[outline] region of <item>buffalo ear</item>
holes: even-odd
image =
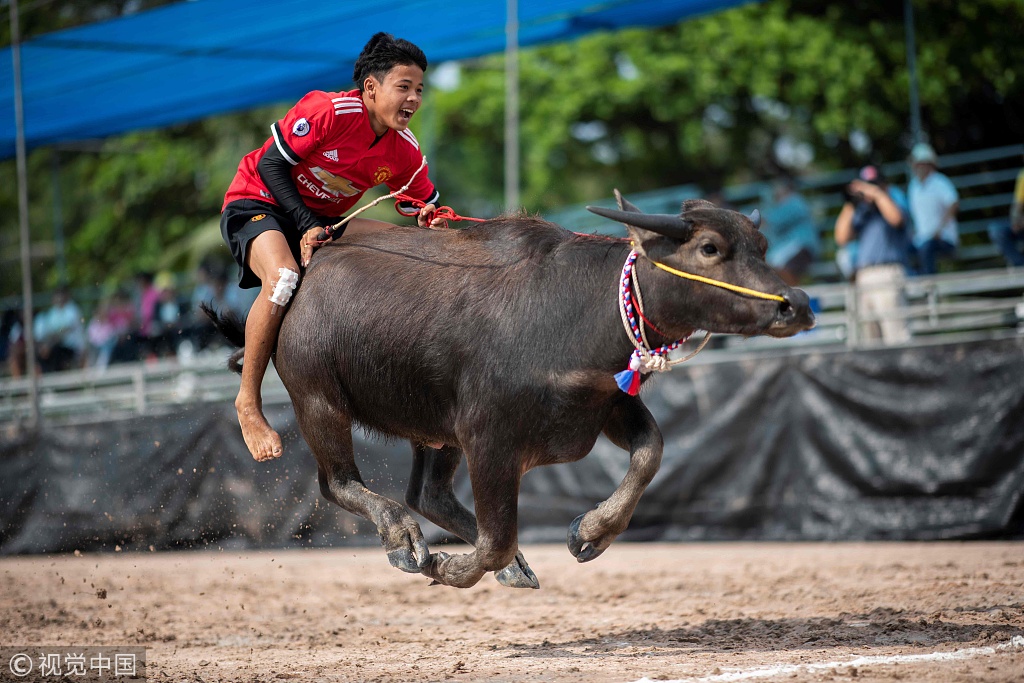
[[[758,209],[754,209],[750,215],[749,218],[752,223],[755,230],[759,229],[761,225],[761,215]]]
[[[614,189],[614,195],[619,209],[626,212],[635,213],[642,213],[639,208],[634,205],[624,198],[618,189]]]
[[[625,227],[629,236],[633,250],[642,256],[648,257],[644,244],[649,240],[657,238],[659,234],[633,226],[628,223],[624,223]]]
[[[714,209],[718,209],[712,202],[702,199],[686,199],[681,206],[681,213],[684,214],[689,211],[693,210]]]
[[[624,223],[634,249],[641,255],[646,257],[647,255],[643,245],[644,241],[656,236],[648,231],[639,229],[627,223]],[[613,190],[619,210],[629,213],[643,213],[640,209],[624,198],[624,197],[617,188]]]

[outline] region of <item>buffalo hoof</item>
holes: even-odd
[[[580,527],[586,512],[577,517],[569,526],[567,537],[567,544],[570,551],[576,558],[578,562],[582,563],[595,559],[604,552],[605,548],[598,548],[591,542],[587,541],[580,536]]]
[[[411,518],[401,519],[396,523],[391,522],[380,531],[380,538],[390,564],[394,567],[409,573],[420,573],[430,557],[429,549],[418,526]]]
[[[516,556],[512,562],[502,570],[494,572],[494,576],[499,583],[507,587],[516,588],[525,588],[540,589],[539,582],[535,574],[529,566],[521,552],[517,552]]]
[[[388,560],[392,566],[408,573],[421,573],[421,567],[418,563],[414,554],[410,549],[401,549],[393,551],[387,553]]]
[[[436,564],[439,564],[450,557],[448,553],[441,551],[431,556],[430,561]],[[443,585],[447,585],[433,577],[432,580],[428,586]],[[426,566],[420,571],[430,576]]]

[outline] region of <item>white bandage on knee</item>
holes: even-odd
[[[269,300],[276,305],[285,306],[290,300],[297,285],[299,278],[299,273],[288,268],[283,267],[279,269],[279,279],[276,284],[272,295]]]

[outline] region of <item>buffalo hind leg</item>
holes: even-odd
[[[413,466],[406,496],[406,504],[413,510],[440,527],[454,534],[475,547],[478,535],[476,518],[456,497],[453,487],[454,477],[462,457],[461,450],[450,445],[440,449],[429,449],[424,446],[413,443]],[[520,551],[516,556],[510,564],[503,569],[494,573],[496,580],[506,587],[521,588],[540,588],[537,578]]]
[[[520,479],[519,463],[515,453],[500,449],[466,448],[470,478],[476,503],[477,533],[475,548],[472,553],[450,555],[443,553],[432,554],[422,573],[440,583],[454,587],[467,588],[476,584],[485,573],[501,571],[513,562],[517,553],[517,508]]]
[[[429,558],[429,551],[418,524],[401,504],[368,490],[364,485],[354,459],[350,417],[332,406],[332,401],[320,396],[306,396],[294,404],[297,419],[304,437],[317,461],[320,490],[324,497],[349,512],[372,522],[377,528],[379,537],[391,565],[409,573],[419,573]]]
[[[604,433],[612,442],[630,453],[630,464],[624,479],[610,497],[592,510],[576,518],[569,527],[567,542],[570,552],[582,563],[598,557],[627,526],[644,491],[659,469],[663,450],[663,441],[659,428],[646,406],[637,397],[624,397],[614,410],[605,426]]]

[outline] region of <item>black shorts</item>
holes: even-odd
[[[245,260],[249,243],[258,235],[269,230],[275,230],[283,234],[289,246],[296,263],[300,262],[301,253],[300,249],[301,235],[295,223],[287,212],[277,205],[258,200],[245,199],[231,202],[225,206],[221,216],[220,224],[222,235],[240,269],[239,287],[244,289],[261,286],[261,281],[246,264]],[[320,217],[323,226],[333,225],[339,221],[340,217]]]

